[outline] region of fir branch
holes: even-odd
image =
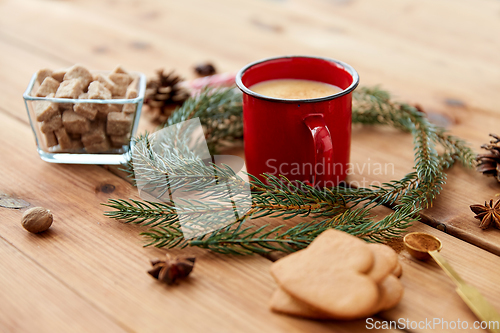
[[[467,166],[473,165],[474,155],[463,141],[446,133],[445,130],[430,123],[423,113],[408,104],[393,102],[388,93],[376,87],[359,89],[354,93],[353,122],[369,125],[388,125],[413,134],[415,147],[415,170],[401,179],[368,188],[360,189],[341,187],[317,189],[300,182],[292,182],[285,178],[266,175],[266,183],[249,174],[252,193],[251,209],[232,223],[209,234],[190,240],[184,239],[179,221],[179,217],[199,216],[205,212],[230,215],[232,207],[221,203],[228,198],[219,197],[221,204],[208,204],[195,201],[189,203],[191,210],[179,210],[174,205],[132,200],[110,200],[106,205],[114,210],[105,214],[109,217],[150,227],[148,231],[143,233],[150,241],[146,244],[161,247],[177,247],[196,246],[223,253],[241,254],[264,253],[271,251],[291,252],[307,246],[315,237],[328,228],[335,228],[357,236],[368,241],[381,242],[397,237],[418,217],[418,212],[429,205],[438,194],[446,178],[444,171],[458,161]],[[140,145],[138,164],[134,163],[135,169],[149,175],[148,184],[164,194],[167,189],[174,191],[185,188],[189,190],[199,191],[207,197],[218,197],[218,185],[230,183],[236,190],[245,188],[245,183],[227,166],[220,167],[204,163],[196,156],[182,150],[184,137],[174,137],[171,145],[180,148],[167,153],[159,153],[153,149],[148,137],[141,137],[136,140]],[[241,93],[231,89],[217,90],[205,90],[198,96],[189,100],[171,116],[165,126],[169,126],[199,116],[212,151],[222,141],[242,137]],[[315,220],[286,229],[284,225],[273,228],[266,226],[256,227],[243,225],[250,219],[256,219],[265,216],[287,218],[312,216]],[[391,205],[395,211],[378,221],[368,215],[378,205]],[[440,156],[437,152],[437,144],[445,150]],[[198,180],[193,186],[188,180],[194,177]],[[206,189],[208,185],[217,187],[215,191]],[[217,171],[214,179],[214,167]]]
[[[225,142],[233,142],[236,140],[241,140],[243,136],[242,103],[242,95],[239,90],[232,88],[206,88],[197,95],[189,99],[179,108],[174,111],[167,121],[162,127],[170,126],[194,118],[199,117],[205,133],[209,150],[213,154],[224,145]]]
[[[398,236],[415,220],[413,210],[408,207],[385,217],[382,221],[375,222],[367,217],[369,210],[365,209],[349,210],[332,218],[317,222],[300,223],[284,231],[284,224],[271,229],[266,225],[260,227],[252,226],[243,228],[244,220],[207,235],[191,240],[181,240],[181,234],[173,230],[163,227],[151,229],[143,234],[148,237],[150,242],[146,245],[171,248],[176,247],[196,246],[225,254],[239,254],[266,253],[271,251],[292,252],[305,247],[311,243],[319,234],[328,229],[333,228],[349,233],[366,240],[378,242]]]

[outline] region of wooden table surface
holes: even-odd
[[[43,162],[38,156],[22,98],[31,75],[38,69],[46,67],[55,69],[81,63],[92,69],[111,69],[117,64],[152,76],[157,68],[175,69],[187,78],[193,78],[192,65],[209,59],[223,72],[234,72],[247,63],[265,57],[289,54],[306,54],[336,58],[352,65],[360,73],[361,85],[379,84],[401,100],[421,104],[433,120],[469,142],[476,152],[488,139],[488,132],[500,133],[500,2],[496,0],[266,0],[241,1],[221,0],[204,1],[127,0],[0,0],[0,193],[51,209],[55,217],[52,229],[40,235],[29,234],[20,225],[22,210],[0,208],[0,332],[361,332],[366,330],[364,320],[352,322],[318,322],[278,315],[269,311],[267,304],[276,285],[269,274],[270,260],[257,255],[244,257],[220,255],[195,248],[183,250],[198,257],[191,279],[171,288],[158,283],[147,274],[149,259],[164,255],[164,250],[145,248],[138,228],[105,218],[100,204],[110,198],[138,198],[136,189],[105,166],[56,165]],[[469,204],[482,203],[500,193],[500,186],[495,180],[458,166],[449,171],[447,183],[433,207],[422,212],[422,223],[417,223],[410,229],[425,231],[440,237],[444,244],[442,253],[466,280],[477,287],[496,308],[500,311],[500,230],[481,230],[469,209]],[[415,261],[402,251],[404,298],[396,308],[376,315],[375,320],[432,321],[435,317],[448,321],[466,321],[470,331],[476,318],[457,295],[451,282],[436,264]],[[412,138],[407,134],[382,129],[355,126],[353,133],[352,163],[394,163],[394,172],[378,175],[365,170],[350,177],[349,181],[377,182],[400,178],[413,167]],[[405,330],[415,332],[447,332],[453,329],[421,327]],[[144,116],[140,123],[142,129],[155,128]],[[390,208],[381,208],[380,215],[389,214]]]

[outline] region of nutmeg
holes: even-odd
[[[28,231],[32,233],[39,233],[47,230],[51,225],[53,221],[53,217],[52,213],[48,210],[42,207],[34,207],[24,212],[22,219],[22,224],[24,228]]]

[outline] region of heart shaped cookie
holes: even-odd
[[[368,245],[374,253],[374,263],[371,269],[367,275],[371,278],[377,283],[381,282],[384,279],[392,272],[395,270],[398,264],[398,260],[397,253],[393,249],[386,245],[380,244],[370,244]]]
[[[403,286],[394,274],[400,274],[401,268],[395,251],[386,245],[378,244],[368,244],[361,240],[346,233],[332,229],[324,232],[305,249],[290,255],[275,262],[271,268],[271,273],[279,285],[271,300],[271,309],[276,312],[316,319],[341,319],[346,320],[366,317],[395,306],[401,299],[403,292]]]
[[[345,319],[358,318],[360,314],[370,312],[375,306],[379,298],[379,291],[376,282],[364,273],[371,269],[374,261],[374,256],[368,244],[357,238],[340,231],[332,229],[324,232],[306,249],[290,255],[274,263],[271,269],[272,274],[282,289],[295,298],[327,314],[332,318]]]

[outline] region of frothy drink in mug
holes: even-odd
[[[266,182],[264,173],[278,177],[283,176],[292,181],[296,180],[308,183],[318,188],[334,186],[345,180],[349,160],[351,127],[351,108],[352,92],[358,84],[359,78],[355,70],[343,62],[332,59],[309,56],[284,56],[256,61],[242,68],[236,77],[236,84],[243,92],[243,105],[245,152],[247,172]]]
[[[332,95],[342,91],[342,89],[334,85],[317,81],[298,79],[275,79],[261,82],[251,86],[250,90],[262,95],[270,97],[288,99],[307,99],[324,97]]]

